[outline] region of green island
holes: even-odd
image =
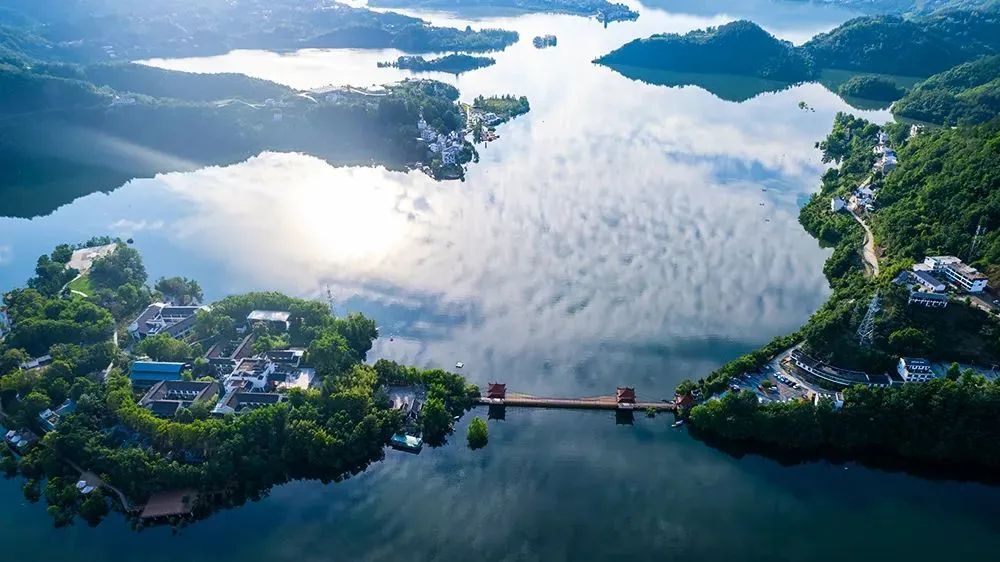
[[[39,259],[35,278],[4,296],[10,331],[0,344],[0,419],[8,429],[0,456],[2,471],[25,476],[24,495],[32,503],[43,498],[56,525],[68,525],[77,516],[95,525],[112,509],[123,511],[136,526],[166,522],[176,524],[263,496],[274,485],[296,479],[342,480],[381,459],[388,444],[404,449],[444,443],[455,419],[470,407],[480,391],[460,376],[440,370],[420,370],[384,360],[366,365],[365,359],[379,333],[373,320],[357,314],[336,318],[325,303],[268,292],[230,296],[204,307],[196,304],[202,292],[196,281],[182,278],[159,279],[150,289],[140,253],[123,242],[104,238],[75,246],[61,245]],[[72,279],[86,278],[93,294],[81,294],[66,288]],[[477,428],[469,443],[485,444],[484,428]]]
[[[368,4],[375,7],[440,9],[499,8],[532,13],[563,13],[595,18],[606,24],[615,21],[629,21],[637,19],[639,14],[624,4],[610,2],[605,0],[446,0],[371,0]]]
[[[8,45],[27,47],[36,58],[51,57],[78,62],[128,61],[158,57],[178,57],[222,54],[235,49],[259,49],[286,50],[306,48],[392,48],[410,52],[502,50],[518,40],[518,33],[497,29],[471,30],[430,26],[421,19],[390,12],[379,12],[332,2],[303,3],[296,0],[246,0],[239,2],[204,2],[197,0],[80,0],[69,3],[59,0],[8,0],[3,7],[25,23],[18,26],[0,26],[0,62]]]
[[[676,390],[686,401],[693,430],[710,438],[758,444],[773,450],[828,454],[881,455],[932,465],[974,470],[1000,467],[1000,427],[994,422],[1000,402],[1000,380],[982,375],[1000,362],[1000,324],[994,304],[982,298],[985,285],[1000,282],[1000,233],[979,228],[1000,218],[1000,200],[995,196],[1000,179],[1000,118],[979,126],[926,130],[897,122],[879,126],[846,114],[838,114],[829,137],[818,145],[825,161],[838,164],[824,174],[819,192],[801,209],[800,222],[809,233],[834,250],[823,269],[834,293],[797,333],[780,337],[755,352],[732,361],[699,381],[684,381]],[[748,386],[772,372],[783,385],[806,383],[813,390],[798,399],[778,399],[772,389]],[[711,397],[696,405],[697,397]]]
[[[417,72],[444,72],[458,75],[469,71],[490,66],[496,63],[495,59],[488,57],[482,57],[463,54],[450,54],[438,58],[426,59],[421,56],[400,56],[395,61],[379,62],[378,67],[389,67],[410,70]]]
[[[871,75],[860,75],[851,77],[838,87],[837,93],[843,96],[870,100],[891,102],[899,99],[908,93],[893,81],[884,77]]]

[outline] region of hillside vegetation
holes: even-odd
[[[752,76],[761,78],[791,82],[802,81],[814,77],[816,69],[809,57],[788,42],[779,40],[752,22],[740,20],[717,27],[693,31],[683,35],[675,34],[658,34],[645,39],[637,39],[600,58],[595,62],[606,65],[623,65],[685,72],[722,73]]]
[[[899,117],[945,125],[976,124],[988,121],[1000,112],[1000,55],[993,55],[963,64],[931,77],[916,86],[893,106],[893,113]]]

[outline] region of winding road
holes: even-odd
[[[878,257],[876,251],[874,237],[870,228],[856,211],[851,213],[863,229],[865,234],[862,250],[862,255],[868,277],[874,277],[879,275],[879,268]]]

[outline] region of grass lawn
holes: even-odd
[[[88,275],[84,275],[71,282],[68,286],[68,290],[83,293],[89,296],[93,291]]]

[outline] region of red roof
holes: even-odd
[[[505,398],[506,390],[506,384],[502,383],[489,383],[487,391],[487,398]]]
[[[616,390],[616,398],[619,403],[624,402],[636,402],[636,394],[634,388],[630,387],[618,387]]]
[[[682,396],[680,395],[675,395],[675,405],[680,408],[689,408],[695,404],[695,400],[693,396],[689,393]]]

